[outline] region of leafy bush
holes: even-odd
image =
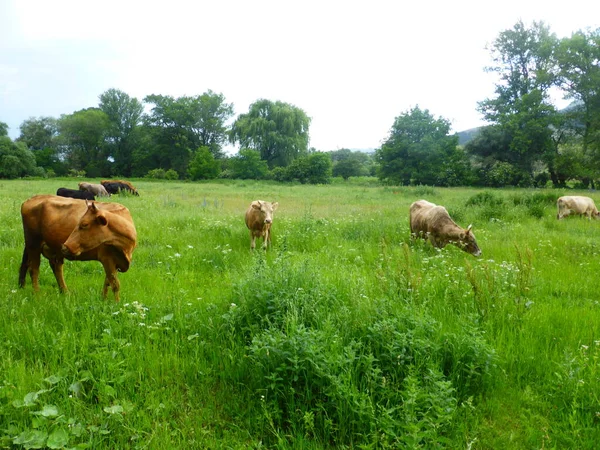
[[[160,168],[156,169],[153,169],[148,172],[146,176],[146,178],[159,179],[165,179],[166,175],[166,173],[164,169]]]
[[[201,146],[196,152],[189,164],[188,169],[188,175],[192,180],[211,179],[218,177],[220,170],[220,166],[219,161],[216,160],[210,150],[208,146]]]
[[[178,172],[173,169],[169,169],[165,174],[165,179],[170,180],[178,180],[179,178]]]
[[[266,161],[262,160],[258,151],[247,149],[241,149],[238,155],[229,159],[229,170],[232,178],[243,179],[261,179],[265,178],[268,172],[268,166]]]

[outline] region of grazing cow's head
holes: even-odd
[[[257,200],[257,201],[252,202],[251,206],[255,210],[259,212],[263,222],[263,224],[268,224],[272,223],[273,217],[273,212],[278,208],[278,202],[274,202],[274,203]]]
[[[62,247],[62,251],[65,256],[76,257],[103,244],[107,240],[108,228],[108,220],[104,212],[100,211],[96,206],[94,202],[89,202],[86,200],[87,209],[70,235]]]
[[[474,235],[471,230],[472,226],[473,225],[469,225],[468,228],[459,234],[459,240],[458,245],[465,251],[471,254],[476,257],[479,257],[482,253],[480,249],[477,244],[476,239]]]

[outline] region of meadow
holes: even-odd
[[[141,196],[114,196],[107,201],[122,203],[132,211],[139,238],[130,271],[120,274],[121,303],[100,295],[104,274],[100,262],[65,262],[65,279],[70,292],[60,295],[47,260],[42,260],[39,294],[33,292],[29,277],[23,290],[16,286],[24,244],[19,205],[30,196],[76,185],[76,179],[0,181],[0,448],[200,448],[408,448],[528,449],[551,448],[593,449],[600,443],[600,222],[576,217],[556,221],[556,199],[566,191],[548,190],[405,187],[383,187],[368,179],[317,186],[235,181],[204,183],[133,181]],[[421,198],[446,206],[459,226],[472,225],[483,255],[478,259],[450,245],[441,251],[409,236],[408,205]],[[250,202],[256,199],[280,202],[273,223],[273,246],[267,251],[250,251],[250,238],[242,217]],[[600,193],[570,190],[569,194],[589,195],[600,205]]]

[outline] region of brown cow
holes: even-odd
[[[102,294],[105,299],[110,285],[117,301],[119,301],[119,282],[116,276],[118,271],[125,272],[129,269],[133,251],[136,245],[136,230],[128,209],[117,203],[90,202],[48,195],[37,195],[22,203],[21,211],[24,231],[25,245],[19,276],[19,286],[24,287],[28,270],[35,291],[39,290],[39,271],[41,254],[48,259],[60,289],[64,293],[67,289],[63,275],[63,267],[64,259],[85,261],[96,260],[102,263],[105,271],[105,279]]]
[[[273,212],[278,208],[278,202],[274,202],[274,203],[258,200],[252,202],[245,214],[245,221],[247,226],[250,231],[251,241],[251,249],[255,249],[255,241],[257,237],[263,237],[263,248],[266,249],[271,240],[271,232],[270,232],[273,219]]]
[[[594,202],[591,198],[583,196],[563,196],[557,199],[557,209],[558,207],[557,219],[559,220],[571,214],[584,215],[590,220],[592,216],[596,219],[600,219],[600,213],[597,209]]]
[[[102,196],[109,197],[110,195],[102,184],[97,184],[85,182],[79,182],[78,185],[80,191],[86,191],[91,193],[97,196]]]
[[[420,200],[413,203],[410,207],[410,226],[411,234],[415,237],[421,237],[429,240],[434,247],[443,248],[450,242],[465,251],[477,257],[481,255],[481,251],[478,246],[474,235],[471,230],[471,225],[466,229],[461,228],[452,220],[447,211],[443,206],[439,206],[425,200]]]

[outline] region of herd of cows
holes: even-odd
[[[99,184],[81,182],[78,190],[59,188],[56,195],[37,195],[25,201],[21,207],[25,244],[19,275],[19,286],[24,288],[28,272],[35,292],[39,290],[39,270],[42,255],[48,259],[61,293],[67,290],[63,275],[64,259],[84,261],[97,260],[104,266],[105,278],[102,293],[105,299],[110,286],[117,302],[120,298],[120,284],[117,278],[117,272],[126,272],[129,268],[137,241],[136,229],[129,210],[119,203],[95,201],[95,197],[109,196],[123,192],[140,195],[131,182],[120,180],[104,180]],[[477,257],[482,254],[470,225],[465,229],[455,223],[445,208],[425,200],[417,200],[410,205],[410,231],[412,236],[427,239],[435,248],[443,248],[449,243]],[[279,203],[256,200],[251,203],[245,214],[245,223],[250,232],[251,249],[255,249],[256,238],[263,238],[263,248],[267,249],[271,241],[271,228],[274,213]],[[600,219],[600,213],[591,198],[580,196],[562,196],[557,201],[557,220],[572,214],[583,215]]]

